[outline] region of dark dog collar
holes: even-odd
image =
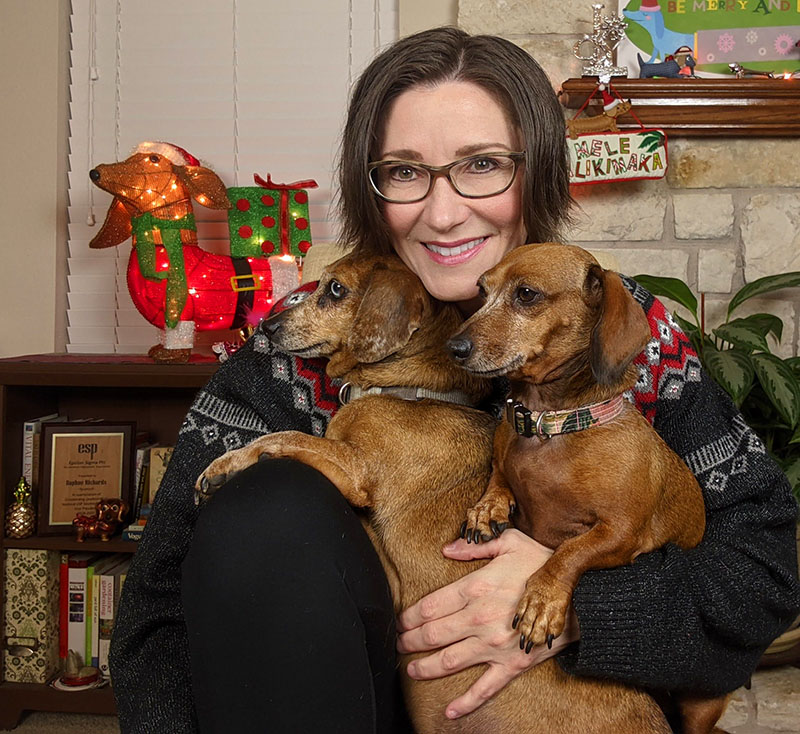
[[[506,402],[506,419],[518,435],[528,438],[536,436],[541,439],[548,439],[555,435],[575,432],[611,421],[619,415],[624,408],[624,399],[621,394],[609,400],[584,406],[572,410],[560,411],[532,411],[519,402],[509,398]]]
[[[363,388],[347,381],[340,388],[338,397],[341,404],[345,405],[361,397],[372,395],[391,395],[405,400],[416,401],[428,398],[475,408],[476,401],[462,391],[457,390],[440,392],[421,387],[395,386]]]

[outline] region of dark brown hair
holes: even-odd
[[[362,74],[353,91],[343,134],[339,164],[340,188],[338,206],[342,224],[341,241],[362,254],[392,252],[389,231],[367,177],[367,165],[376,155],[389,105],[402,93],[415,85],[429,86],[446,81],[467,81],[480,86],[494,97],[520,132],[526,153],[522,194],[522,207],[528,243],[556,240],[561,225],[568,221],[570,204],[564,115],[547,76],[529,54],[511,42],[498,37],[482,35],[472,36],[454,27],[439,27],[402,38],[377,56]]]

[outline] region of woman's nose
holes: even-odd
[[[443,176],[436,179],[428,196],[425,200],[425,209],[424,216],[429,226],[438,231],[447,231],[461,223],[468,217],[469,213],[468,201],[457,192],[447,178]]]

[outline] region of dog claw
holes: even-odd
[[[461,526],[459,534],[460,538],[465,539],[466,537],[467,526],[467,522],[465,521],[464,521]]]
[[[517,626],[519,622],[520,618],[519,614],[516,614],[512,622],[512,629],[516,629]]]
[[[521,634],[519,644],[520,650],[524,650],[525,648],[526,639],[525,634]]]
[[[527,644],[525,650],[525,654],[529,654],[534,645],[533,640],[530,640]]]
[[[209,486],[209,482],[206,476],[205,475],[201,477],[200,484],[200,489],[202,493],[206,494],[208,491]]]
[[[554,640],[554,635],[552,634],[548,634],[546,638],[546,642],[548,649],[552,649],[552,645]]]
[[[216,489],[222,486],[226,482],[228,478],[228,474],[220,474],[207,479],[210,486]]]

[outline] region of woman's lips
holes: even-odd
[[[436,263],[446,265],[454,265],[462,263],[474,257],[483,247],[488,240],[487,236],[462,241],[445,245],[441,243],[421,243],[429,257]]]

